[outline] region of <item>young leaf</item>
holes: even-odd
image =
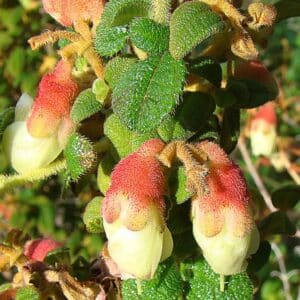
[[[145,280],[141,281],[141,294],[138,293],[137,288],[136,281],[132,279],[123,281],[122,284],[122,294],[123,300],[166,300],[164,299],[172,300],[176,300],[181,298],[182,292],[182,282],[180,274],[174,261],[170,258],[162,263],[161,262],[156,272],[154,279],[150,280]]]
[[[98,186],[100,191],[105,195],[110,185],[111,179],[110,181],[110,176],[113,169],[116,164],[116,162],[111,153],[106,153],[102,158],[100,161],[98,168],[97,176],[97,180]]]
[[[169,176],[169,181],[170,193],[175,199],[177,204],[181,204],[187,201],[192,195],[191,193],[187,191],[187,178],[186,176],[184,167],[180,166],[181,167],[176,167],[172,168],[170,178]]]
[[[167,114],[171,113],[178,103],[185,77],[186,70],[183,62],[174,60],[168,52],[161,56],[153,56],[132,66],[121,78],[114,90],[112,95],[114,112],[119,116],[121,120],[129,129],[141,132],[149,132],[158,127],[162,120]]]
[[[221,147],[225,150],[226,153],[231,153],[234,149],[238,141],[239,136],[240,132],[240,111],[239,109],[231,108],[226,108],[224,111],[220,137],[220,143]]]
[[[111,114],[106,120],[104,124],[104,133],[110,140],[114,148],[112,152],[113,157],[117,161],[122,158],[128,155],[134,151],[144,142],[152,138],[158,137],[157,133],[151,133],[139,134],[128,129],[122,124],[119,118],[115,114]]]
[[[128,35],[128,31],[126,25],[128,25],[133,18],[138,17],[145,17],[149,16],[150,12],[151,2],[150,0],[112,0],[107,3],[101,17],[101,20],[97,28],[96,34],[95,45],[96,51],[102,56],[112,56],[123,48],[126,42]]]
[[[164,52],[168,50],[169,44],[169,27],[167,26],[156,23],[152,20],[145,18],[137,18],[131,23],[129,31],[129,36],[134,45],[138,48],[150,54],[159,54]]]
[[[107,97],[110,90],[109,87],[103,79],[97,78],[93,83],[92,87],[92,91],[95,96],[96,100],[99,102],[103,105]]]
[[[170,26],[170,52],[175,59],[180,59],[182,58],[200,44],[210,38],[224,30],[225,25],[221,18],[217,13],[213,12],[208,5],[199,1],[191,1],[183,4],[177,8],[171,17]]]
[[[283,0],[276,2],[275,5],[274,5],[277,11],[277,16],[276,21],[279,22],[283,20],[288,18],[300,16],[300,4],[299,0]]]
[[[116,57],[112,59],[111,59],[106,66],[105,73],[105,79],[108,83],[111,88],[114,89],[119,80],[123,73],[127,71],[131,65],[133,65],[137,60],[134,58],[130,58]]]
[[[69,171],[72,179],[76,181],[92,167],[96,159],[96,155],[94,151],[93,146],[88,139],[76,133],[70,137],[68,142],[64,151],[64,155],[66,159],[68,171]]]
[[[101,215],[101,209],[103,198],[104,197],[96,197],[90,201],[87,205],[84,212],[83,217],[83,221],[85,225],[88,232],[91,233],[99,233],[103,232],[103,225]]]
[[[222,71],[221,67],[217,62],[210,58],[204,57],[200,57],[200,58],[192,60],[191,60],[190,64],[189,69],[190,72],[206,79],[213,84],[218,87],[222,86],[221,85],[222,77]]]
[[[11,107],[4,110],[0,113],[0,137],[2,136],[5,129],[14,121],[15,115],[15,108]]]
[[[271,196],[274,206],[279,209],[284,210],[292,209],[300,200],[300,186],[298,185],[291,184],[279,188],[274,191]]]
[[[83,91],[82,91],[76,99],[73,105],[71,112],[71,117],[74,122],[79,123],[85,119],[96,113],[101,110],[102,106],[100,102],[96,100],[96,96],[95,95],[92,91],[92,89],[87,89]]]
[[[173,139],[187,139],[194,135],[196,131],[204,125],[215,110],[215,105],[214,100],[210,95],[197,92],[194,93],[186,93],[184,96],[183,103],[178,107],[176,111],[175,116],[170,115],[165,118],[161,125],[158,129],[158,133],[164,141],[169,141]]]
[[[193,276],[189,280],[190,289],[189,289],[187,297],[188,300],[205,300],[226,299],[245,300],[249,300],[253,298],[253,286],[249,278],[246,273],[242,273],[226,277],[225,291],[223,292],[220,291],[220,275],[213,272],[207,262],[203,259],[201,259],[187,266],[187,271],[192,271]]]
[[[261,231],[263,235],[270,234],[281,234],[294,235],[296,232],[296,228],[294,224],[293,224],[285,213],[281,211],[277,211],[273,213],[272,213],[265,218],[263,219],[259,225],[260,231]]]

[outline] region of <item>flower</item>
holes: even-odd
[[[82,0],[43,0],[43,4],[45,11],[53,17],[57,21],[63,25],[67,27],[72,26],[74,22],[82,20],[90,20],[94,23],[98,23],[104,7],[105,1],[103,0],[88,0],[90,1]]]
[[[10,160],[13,167],[18,173],[23,173],[46,166],[56,159],[63,149],[70,135],[74,129],[74,125],[70,118],[70,113],[71,107],[79,91],[78,85],[71,77],[71,66],[68,62],[60,61],[53,72],[44,76],[40,82],[36,98],[34,102],[30,96],[23,94],[16,105],[15,116],[15,122],[6,128],[3,137],[3,141],[4,151]]]
[[[123,278],[151,279],[155,272],[159,262],[170,256],[173,248],[173,243],[171,235],[166,225],[163,217],[165,208],[163,196],[165,192],[165,181],[163,168],[155,157],[162,149],[164,145],[159,139],[154,139],[146,142],[135,152],[119,162],[112,173],[111,184],[103,203],[102,211],[104,227],[108,241],[108,251],[110,256],[117,265]]]
[[[49,252],[50,252],[62,246],[60,243],[52,239],[48,238],[42,238],[44,239],[29,240],[25,245],[24,253],[27,258],[31,260],[34,260],[42,262]]]
[[[274,103],[268,102],[259,108],[253,119],[251,120],[250,129],[250,138],[252,153],[256,156],[262,155],[270,157],[274,150],[276,143],[276,128],[277,120]]]
[[[257,251],[259,243],[259,234],[252,216],[250,205],[250,201],[245,180],[238,166],[232,162],[221,148],[217,145],[208,141],[198,144],[198,148],[207,154],[209,170],[206,180],[208,187],[208,192],[202,195],[195,195],[192,201],[192,211],[193,231],[196,241],[201,248],[205,258],[215,272],[224,275],[232,275],[244,271],[247,265],[247,258]]]

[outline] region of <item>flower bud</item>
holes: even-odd
[[[25,245],[24,253],[27,258],[31,260],[34,260],[42,262],[49,252],[50,252],[62,246],[60,243],[52,239],[48,238],[44,238],[42,239],[32,240],[27,242]]]
[[[165,185],[165,180],[163,168],[155,156],[163,149],[164,145],[159,139],[154,139],[146,142],[135,152],[119,162],[112,174],[110,187],[105,197],[102,209],[103,221],[105,230],[108,240],[108,251],[110,256],[117,265],[123,278],[151,279],[155,272],[159,262],[170,256],[173,248],[173,243],[171,235],[166,225],[163,217],[165,209],[164,201]]]
[[[262,155],[270,157],[274,150],[276,143],[276,129],[277,119],[274,104],[275,103],[269,102],[260,107],[254,117],[251,121],[250,128],[250,138],[252,153],[256,156]]]
[[[196,195],[192,201],[192,211],[193,231],[196,241],[203,251],[203,255],[214,271],[215,272],[224,275],[230,275],[245,271],[247,264],[246,258],[257,251],[259,243],[259,234],[254,221],[250,208],[250,200],[245,181],[239,167],[233,163],[219,146],[211,142],[203,142],[198,145],[199,149],[207,154],[209,170],[206,180],[208,187],[208,192],[203,195]]]
[[[96,24],[100,21],[100,17],[102,13],[104,7],[105,1],[103,0],[88,0],[90,1],[82,0],[43,0],[43,4],[45,11],[49,14],[58,22],[63,25],[67,27],[72,26],[74,22],[82,20],[89,20]]]
[[[31,97],[25,94],[18,101],[15,112],[15,122],[6,128],[3,137],[3,141],[4,151],[10,160],[13,167],[18,173],[24,173],[34,169],[44,167],[56,159],[63,149],[70,135],[74,129],[74,125],[70,118],[70,113],[71,107],[79,91],[78,84],[71,79],[71,67],[68,63],[61,61],[57,66],[53,73],[45,75],[40,83],[37,95],[34,102]]]

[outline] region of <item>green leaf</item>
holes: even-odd
[[[273,191],[271,196],[272,200],[273,203],[276,208],[283,210],[287,210],[291,209],[296,206],[300,199],[300,187],[299,185],[289,184],[291,185],[287,185],[280,187],[274,191]]]
[[[181,297],[182,293],[182,283],[181,279],[180,274],[174,261],[170,258],[164,262],[160,264],[156,272],[154,279],[146,281],[146,280],[141,281],[141,287],[142,293],[139,295],[137,290],[136,281],[132,279],[128,280],[122,282],[122,299],[125,300],[177,300]]]
[[[160,126],[157,130],[162,139],[167,142],[171,140],[178,139],[187,139],[194,135],[197,130],[206,123],[215,110],[215,106],[214,99],[210,95],[198,92],[193,93],[185,93],[184,96],[183,103],[178,107],[176,111],[175,116],[170,115],[166,117]]]
[[[169,44],[169,27],[155,22],[152,20],[145,18],[137,18],[133,20],[130,26],[129,32],[129,36],[134,45],[138,48],[150,54],[159,54],[164,52],[168,50]]]
[[[121,120],[129,129],[141,132],[149,132],[158,127],[164,117],[170,113],[176,106],[179,102],[179,98],[182,91],[186,70],[183,62],[174,60],[168,52],[161,56],[153,56],[132,66],[122,77],[116,86],[113,92],[113,108],[115,113],[119,116]]]
[[[128,129],[122,124],[119,118],[115,114],[111,114],[106,120],[104,124],[104,133],[110,140],[114,148],[112,152],[113,157],[117,161],[122,158],[128,155],[139,148],[140,145],[149,139],[158,137],[157,133],[151,133],[139,134]]]
[[[294,224],[293,224],[285,213],[281,211],[277,211],[272,213],[261,221],[259,225],[260,230],[262,233],[262,235],[273,234],[281,234],[294,235],[296,232],[296,228]]]
[[[70,252],[68,248],[62,247],[60,247],[53,250],[48,253],[44,260],[45,263],[52,266],[57,266],[57,265],[69,267],[71,264]]]
[[[199,1],[191,1],[183,4],[177,8],[171,17],[170,26],[170,52],[175,59],[180,59],[193,50],[197,46],[203,42],[224,30],[225,25],[221,18],[217,13],[213,12],[208,5]]]
[[[267,86],[260,82],[255,80],[249,79],[237,79],[229,78],[227,86],[227,91],[233,94],[234,97],[239,100],[234,103],[234,107],[239,108],[252,108],[257,107],[267,102],[276,98],[278,93],[278,89],[277,89],[276,85]]]
[[[29,300],[27,299],[34,300],[40,300],[41,298],[38,292],[35,287],[31,286],[26,286],[19,289],[18,290],[16,294],[15,300]]]
[[[76,181],[92,167],[96,159],[96,154],[94,151],[93,146],[90,141],[86,138],[76,133],[70,137],[68,142],[64,151],[64,155],[66,159],[68,171],[69,171],[72,179]]]
[[[214,98],[216,103],[219,107],[226,108],[235,105],[233,104],[237,102],[237,99],[232,92],[228,91],[225,89],[217,89],[214,94]]]
[[[103,79],[97,78],[93,83],[92,87],[92,91],[95,95],[97,101],[101,103],[103,105],[108,95],[110,90],[109,87]]]
[[[136,58],[130,58],[116,57],[111,60],[110,60],[106,66],[105,73],[105,79],[108,83],[111,88],[114,89],[115,87],[122,75],[124,73],[128,70],[130,66],[134,64],[137,60]]]
[[[0,287],[0,293],[1,293],[7,290],[12,288],[12,284],[10,283],[3,283],[5,284],[1,284]]]
[[[220,65],[214,60],[210,58],[204,57],[200,57],[200,58],[192,60],[190,62],[189,70],[190,72],[206,79],[213,84],[218,87],[222,86],[221,85],[222,77],[222,70]]]
[[[126,24],[127,26],[133,18],[138,17],[145,17],[149,16],[151,4],[151,0],[114,0],[107,3],[104,10],[99,24],[96,31],[95,48],[98,53],[102,56],[112,56],[123,48],[126,42],[128,35]]]
[[[248,265],[247,270],[251,272],[256,272],[260,270],[268,261],[269,257],[271,253],[271,246],[269,242],[267,241],[262,241],[260,244],[258,251],[253,255],[252,255]]]
[[[86,119],[96,113],[102,109],[102,104],[98,101],[97,100],[95,95],[92,91],[92,89],[86,89],[79,94],[74,103],[71,112],[71,117],[74,122],[79,123],[85,119]]]
[[[83,221],[85,225],[88,232],[91,233],[99,233],[103,232],[103,225],[101,215],[101,209],[102,205],[103,197],[94,197],[88,204],[85,209],[83,216]]]
[[[221,129],[220,142],[221,147],[225,150],[226,153],[231,153],[234,149],[238,141],[239,136],[240,132],[240,111],[239,109],[231,108],[225,108],[223,116],[223,120]]]
[[[279,22],[283,20],[288,18],[300,16],[300,4],[299,0],[282,0],[275,3],[275,7],[277,11],[277,16],[276,21]]]
[[[110,185],[111,180],[110,177],[111,173],[113,169],[116,164],[116,162],[111,153],[106,153],[102,158],[100,161],[98,168],[97,179],[98,186],[100,191],[105,195]]]
[[[0,113],[0,138],[3,134],[3,133],[8,126],[14,121],[15,115],[15,108],[11,107],[6,109]]]
[[[169,176],[169,181],[170,193],[175,199],[177,204],[181,204],[187,201],[192,195],[187,189],[187,178],[186,176],[184,167],[180,166],[178,167],[176,166],[172,168],[170,178]]]
[[[208,300],[225,299],[232,300],[230,299],[241,300],[248,300],[253,299],[253,286],[249,278],[246,273],[242,273],[230,276],[226,276],[225,280],[226,284],[224,293],[220,291],[220,275],[214,273],[208,264],[204,259],[202,259],[185,266],[187,273],[192,272],[192,275],[189,281],[190,288],[188,292],[187,299],[190,300]]]

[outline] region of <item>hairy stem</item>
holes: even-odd
[[[0,176],[0,192],[2,192],[10,189],[18,185],[21,185],[26,183],[27,182],[32,182],[45,179],[53,175],[55,175],[67,168],[66,167],[66,161],[64,160],[60,160],[53,163],[46,167],[34,170],[28,173],[22,174],[18,174],[9,176],[3,175]]]

